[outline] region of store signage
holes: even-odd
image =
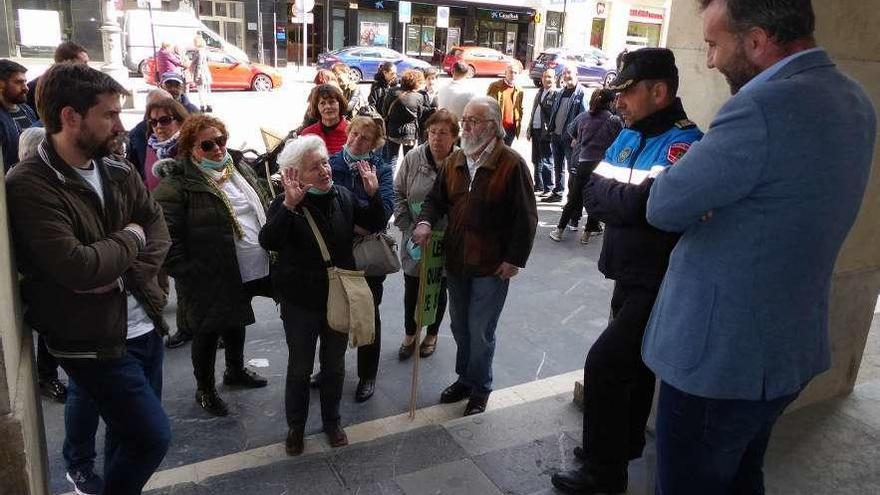
[[[446,6],[437,6],[436,23],[436,27],[441,28],[448,28],[449,26],[450,8]]]
[[[519,15],[518,13],[502,11],[490,11],[490,19],[498,21],[506,21],[519,22]]]
[[[630,9],[630,21],[639,22],[662,24],[664,19],[664,10],[660,9],[644,7],[635,7]]]
[[[408,1],[401,1],[397,3],[399,4],[398,13],[399,22],[404,23],[411,23],[411,3]]]

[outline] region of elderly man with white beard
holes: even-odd
[[[501,110],[496,100],[489,97],[474,97],[465,108],[461,120],[461,148],[450,156],[444,169],[439,172],[432,190],[425,200],[413,238],[414,242],[427,249],[433,224],[448,214],[448,225],[444,237],[445,266],[447,270],[451,327],[457,346],[456,367],[457,380],[441,393],[441,403],[451,403],[469,399],[464,411],[465,416],[483,413],[492,389],[492,363],[494,355],[496,327],[505,302],[510,280],[525,266],[531,251],[537,225],[537,211],[530,172],[522,157],[502,142],[504,135]]]

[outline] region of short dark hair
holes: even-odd
[[[458,137],[460,130],[458,120],[451,112],[446,109],[439,109],[428,118],[425,124],[425,129],[428,130],[435,125],[447,125],[451,133],[454,137]]]
[[[589,112],[591,115],[595,115],[602,110],[610,110],[611,105],[614,100],[616,95],[613,90],[603,88],[595,91],[591,97],[589,105]]]
[[[668,95],[669,100],[675,100],[679,86],[679,78],[664,78],[662,79],[647,79],[639,82],[644,82],[649,89],[658,83],[662,83],[666,84],[668,91]]]
[[[0,80],[4,81],[8,81],[14,74],[19,73],[27,73],[27,68],[20,64],[11,60],[7,59],[0,59]]]
[[[452,65],[452,73],[455,75],[466,75],[469,71],[469,67],[463,62],[459,61]]]
[[[85,116],[89,109],[95,106],[98,102],[99,96],[108,95],[129,96],[131,94],[124,87],[109,75],[83,64],[62,63],[51,66],[40,78],[36,91],[36,102],[38,113],[46,129],[47,135],[56,134],[62,130],[61,117],[61,110],[66,107],[71,107],[79,114]]]
[[[797,40],[812,38],[815,28],[815,16],[811,0],[698,0],[700,9],[704,10],[715,2],[723,1],[726,7],[730,23],[731,30],[737,33],[742,33],[755,27],[763,29],[779,44],[787,44]]]
[[[70,61],[77,61],[80,53],[87,53],[86,49],[77,43],[70,41],[60,43],[54,53],[54,62],[59,63]]]

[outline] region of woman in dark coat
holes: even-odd
[[[622,121],[609,110],[614,101],[615,93],[604,88],[593,92],[588,112],[581,113],[569,126],[565,132],[572,141],[572,161],[577,164],[576,168],[571,170],[567,200],[556,229],[552,230],[549,235],[551,239],[558,242],[562,240],[567,226],[576,232],[583,207],[583,191],[593,171],[604,156],[606,150],[614,141],[622,129]],[[590,236],[602,234],[602,228],[595,218],[589,216],[580,243],[588,244]]]
[[[398,85],[396,65],[390,62],[385,62],[380,65],[370,89],[367,102],[372,109],[374,113],[378,114],[385,118],[385,115],[381,114],[388,91]]]
[[[402,146],[404,155],[418,144],[421,133],[421,128],[427,118],[430,106],[430,100],[427,94],[423,92],[425,85],[425,76],[421,70],[411,69],[404,72],[400,78],[400,87],[390,90],[385,99],[385,107],[383,111],[386,121],[386,132],[388,140],[385,147],[385,159],[395,169],[399,153]]]
[[[251,301],[254,295],[268,295],[269,254],[259,245],[259,231],[265,223],[268,197],[248,166],[242,163],[240,153],[231,154],[226,150],[227,129],[219,119],[202,114],[188,119],[180,129],[178,160],[164,160],[156,163],[155,172],[163,178],[153,195],[163,208],[172,241],[165,265],[176,284],[179,296],[178,325],[193,332],[192,359],[197,386],[196,401],[203,409],[217,416],[227,416],[228,408],[215,389],[215,361],[218,339],[222,336],[225,345],[226,367],[224,385],[253,388],[266,386],[267,380],[245,367],[243,353],[246,326],[255,322]]]
[[[327,323],[328,280],[326,267],[319,245],[306,216],[306,211],[311,215],[327,247],[332,265],[344,269],[356,269],[351,245],[357,224],[376,230],[384,225],[386,217],[378,190],[379,186],[375,168],[363,161],[357,164],[360,183],[368,201],[362,205],[349,190],[334,184],[325,145],[317,136],[302,136],[288,144],[278,159],[283,180],[284,192],[275,199],[269,209],[268,219],[260,234],[260,243],[264,248],[278,253],[278,261],[273,270],[273,283],[281,300],[281,312],[289,353],[285,398],[286,417],[289,429],[285,448],[290,455],[301,455],[304,445],[304,433],[309,407],[309,377],[312,371],[317,341],[321,340],[319,358],[321,369],[320,394],[323,429],[332,448],[348,444],[347,436],[340,425],[339,407],[345,371],[346,334],[330,329]]]

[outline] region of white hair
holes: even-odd
[[[303,160],[306,155],[310,153],[317,153],[324,158],[329,158],[325,143],[319,136],[310,134],[298,137],[287,141],[282,151],[277,158],[277,162],[280,170],[295,167],[298,169],[304,165]]]
[[[39,143],[45,139],[45,129],[41,127],[31,127],[23,130],[19,137],[19,146],[18,153],[19,161],[23,161],[37,155]]]
[[[505,133],[502,122],[502,112],[496,98],[488,96],[474,96],[468,103],[465,108],[478,105],[486,107],[488,111],[487,118],[493,121],[496,125],[496,137],[501,138],[505,137]]]
[[[160,88],[156,88],[149,91],[146,96],[146,104],[148,105],[151,103],[164,99],[168,99],[172,98],[171,94],[165,90]]]

